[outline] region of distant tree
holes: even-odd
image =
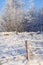
[[[39,7],[38,14],[38,26],[40,31],[43,31],[43,7],[41,7],[40,9]]]
[[[33,3],[34,5],[33,0],[29,0],[29,8],[24,18],[24,22],[25,20],[24,25],[24,29],[27,31],[33,31],[33,26],[35,19],[35,11],[34,7]]]

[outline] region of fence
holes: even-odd
[[[20,51],[20,55],[25,56],[28,61],[30,59],[30,56],[33,56],[34,55],[34,56],[43,56],[43,46],[32,46],[30,43],[33,43],[34,44],[33,42],[35,41],[32,42],[30,42],[28,40],[25,40],[25,41],[19,41],[25,44],[22,44],[23,45],[17,48],[15,48],[17,52],[19,50]],[[36,53],[39,48],[40,51],[38,53]],[[38,43],[39,41],[36,40],[35,42],[37,42],[37,43],[39,44],[39,43]],[[21,50],[23,51],[21,52]],[[36,50],[35,52],[34,50]],[[40,53],[42,51],[42,53]],[[40,42],[41,45],[41,42]],[[24,51],[26,51],[24,52]],[[34,58],[32,57],[32,58]],[[25,50],[24,49],[25,49]],[[24,50],[24,51],[23,50]]]

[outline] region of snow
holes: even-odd
[[[23,32],[19,33],[13,32],[0,32],[0,65],[18,65],[16,64],[21,65],[43,65],[43,33],[39,34],[38,34],[34,32]],[[28,45],[28,49],[29,57],[28,55],[29,59],[27,62],[26,57],[26,53],[25,49],[26,51],[25,44],[25,40],[27,40]]]

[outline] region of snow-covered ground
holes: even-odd
[[[18,65],[16,64],[21,65],[43,65],[43,32],[42,34],[38,34],[34,32],[25,32],[21,33],[11,32],[7,33],[9,32],[0,32],[0,65]],[[25,42],[27,39],[28,47],[28,53],[29,57],[28,55],[29,59],[27,62],[26,58],[26,53]]]

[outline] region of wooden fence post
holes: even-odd
[[[0,65],[2,65],[1,61],[0,60]]]
[[[25,41],[26,53],[26,58],[28,61],[28,47],[27,40]]]

